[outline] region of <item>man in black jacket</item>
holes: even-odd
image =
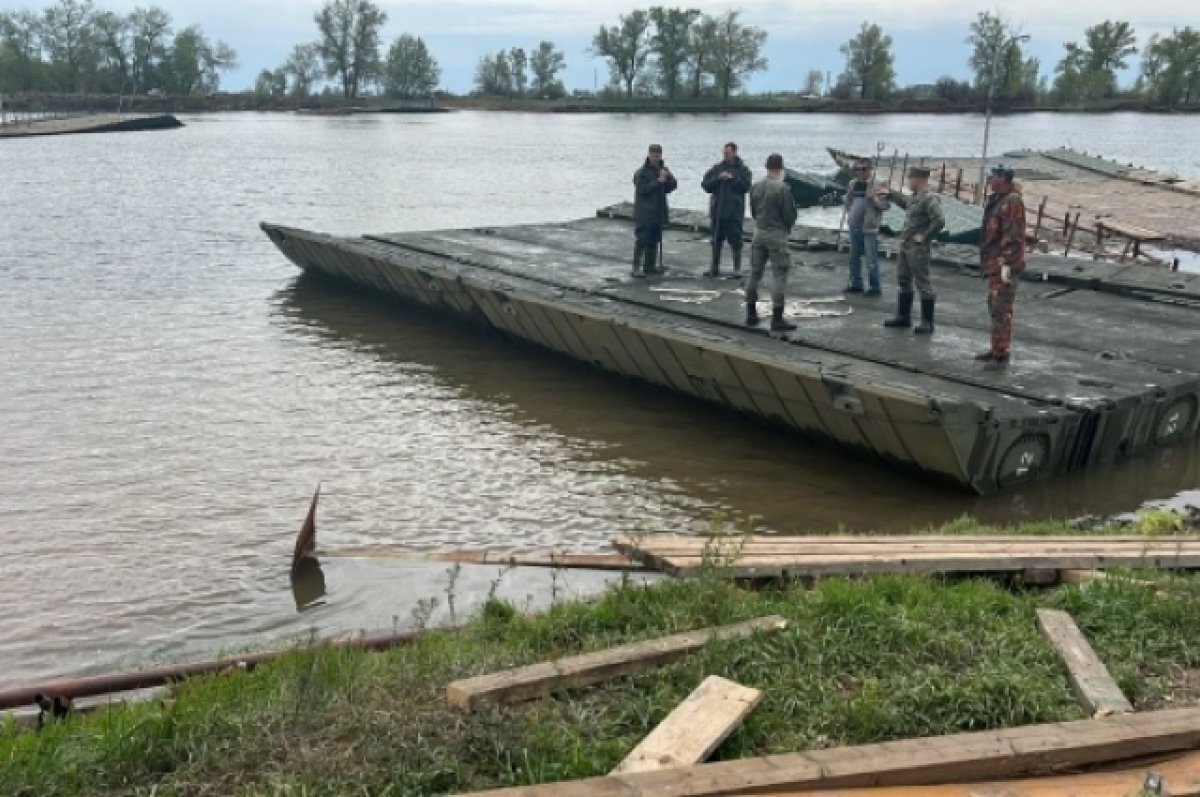
[[[724,147],[722,160],[707,171],[702,181],[702,187],[710,196],[710,215],[713,227],[712,261],[708,276],[715,277],[719,274],[722,246],[727,241],[731,249],[734,273],[740,272],[743,237],[743,223],[746,211],[745,198],[753,183],[751,171],[738,156],[737,144],[730,142]]]
[[[645,163],[635,174],[633,180],[635,187],[634,217],[635,221],[635,248],[632,273],[634,277],[647,276],[657,275],[663,272],[657,268],[658,248],[662,239],[663,230],[669,219],[667,195],[677,189],[677,181],[663,162],[661,145],[650,145]]]

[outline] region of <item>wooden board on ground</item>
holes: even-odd
[[[642,570],[645,566],[621,554],[593,553],[525,552],[511,552],[480,550],[458,550],[433,553],[429,558],[441,561],[469,564],[491,564],[511,566],[572,569],[603,570]]]
[[[621,552],[652,567],[677,576],[695,575],[706,567],[715,567],[736,578],[758,578],[905,573],[1011,572],[1076,569],[1101,570],[1112,567],[1189,569],[1200,568],[1200,536],[1183,536],[1162,538],[1085,536],[1027,537],[959,536],[855,537],[769,537],[765,536],[714,538],[669,535],[616,539],[613,544]]]
[[[1037,609],[1038,625],[1061,656],[1067,668],[1069,680],[1076,695],[1087,710],[1097,717],[1118,713],[1132,712],[1133,708],[1070,615],[1061,611],[1046,609]]]
[[[996,780],[1194,749],[1200,745],[1200,707],[1111,716],[1105,718],[883,743],[697,765],[652,772],[620,774],[569,782],[503,789],[489,793],[495,797],[710,797],[852,787],[939,784]]]
[[[1140,794],[1150,772],[1160,775],[1164,786],[1163,793],[1175,797],[1200,797],[1200,753],[1194,753],[1145,767],[1128,769],[1116,772],[1093,773],[997,782],[955,785],[861,788],[775,793],[774,797],[1129,797]]]
[[[652,771],[703,762],[735,730],[762,699],[761,691],[741,685],[718,676],[709,676],[681,703],[613,770],[613,774]]]
[[[1161,241],[1166,240],[1166,236],[1157,231],[1134,225],[1120,222],[1110,219],[1104,219],[1097,223],[1105,230],[1141,243]]]
[[[769,616],[732,625],[695,631],[623,645],[594,652],[531,665],[456,681],[447,686],[447,700],[462,709],[471,709],[483,702],[519,702],[566,689],[582,687],[654,667],[676,660],[703,647],[712,640],[746,637],[758,633],[771,633],[786,629],[787,622],[783,617]]]

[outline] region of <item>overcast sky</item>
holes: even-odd
[[[900,84],[929,83],[946,74],[967,78],[967,27],[978,11],[999,9],[1033,37],[1028,50],[1042,59],[1043,71],[1051,73],[1066,41],[1080,39],[1084,28],[1109,18],[1129,20],[1136,28],[1140,44],[1153,33],[1187,25],[1200,28],[1200,3],[1195,0],[1015,0],[1001,4],[936,0],[747,0],[739,3],[687,3],[712,14],[740,7],[747,22],[767,29],[770,70],[754,78],[749,87],[755,91],[798,89],[810,68],[839,73],[845,62],[838,49],[865,20],[880,24],[895,40],[896,67]],[[443,86],[454,91],[468,91],[480,53],[513,46],[534,47],[542,39],[551,39],[565,51],[568,68],[563,78],[569,90],[606,83],[606,65],[585,52],[591,37],[600,24],[611,24],[634,4],[604,0],[376,0],[389,14],[383,37],[387,43],[402,32],[424,37],[443,68]],[[224,88],[236,90],[250,85],[260,69],[279,65],[294,44],[316,39],[313,15],[322,0],[158,0],[172,15],[177,26],[199,23],[208,34],[225,40],[238,51],[241,67],[225,79]],[[124,12],[154,0],[96,0],[97,7]],[[45,6],[43,1],[0,0],[0,9]]]

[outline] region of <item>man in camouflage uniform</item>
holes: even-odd
[[[719,274],[722,246],[727,240],[731,250],[734,273],[740,272],[743,240],[743,226],[746,210],[746,195],[752,185],[752,173],[739,156],[737,144],[730,142],[723,148],[723,159],[708,170],[701,183],[703,190],[710,194],[710,214],[713,226],[712,261],[707,277],[715,277]]]
[[[1026,260],[1026,218],[1023,200],[1014,183],[1014,171],[1010,167],[998,165],[991,170],[988,186],[991,193],[985,209],[981,250],[981,273],[987,284],[989,313],[991,317],[991,344],[989,350],[976,355],[976,360],[986,363],[985,368],[996,369],[1006,367],[1010,358],[1013,307],[1020,274],[1024,271]]]
[[[768,258],[771,264],[773,281],[771,331],[787,331],[796,329],[795,325],[784,320],[786,282],[791,263],[787,240],[798,217],[793,195],[783,178],[784,163],[781,154],[771,154],[766,161],[767,177],[754,185],[750,194],[751,213],[755,221],[755,230],[752,247],[751,273],[745,287],[746,309],[746,323],[751,326],[759,324],[757,309],[758,286],[763,276]]]
[[[899,286],[897,314],[883,323],[886,328],[908,328],[912,326],[911,316],[914,299],[913,282],[921,297],[921,323],[913,330],[915,334],[929,335],[934,331],[935,298],[930,279],[931,243],[945,226],[945,217],[938,197],[929,190],[930,169],[924,167],[912,167],[909,171],[909,196],[905,223],[901,236],[901,249],[897,273]]]
[[[635,187],[634,215],[635,223],[635,248],[632,272],[633,277],[643,277],[643,255],[645,276],[659,275],[663,272],[657,267],[658,249],[662,239],[663,230],[669,220],[669,211],[667,195],[677,189],[677,181],[663,162],[662,147],[656,144],[649,147],[648,154],[643,166],[635,173],[633,180]]]

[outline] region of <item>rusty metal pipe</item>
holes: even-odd
[[[28,687],[20,687],[0,691],[0,710],[24,707],[34,705],[36,696],[57,697],[73,700],[85,697],[130,691],[165,685],[188,678],[220,672],[231,668],[250,667],[279,658],[292,652],[326,649],[357,649],[378,651],[409,643],[419,638],[423,631],[409,631],[328,642],[311,647],[263,652],[225,658],[160,666],[134,672],[62,679]]]

